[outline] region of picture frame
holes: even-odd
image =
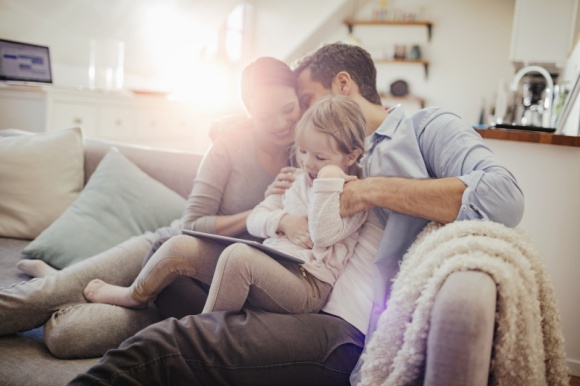
[[[562,111],[557,120],[556,126],[556,130],[553,134],[563,134],[563,132],[569,119],[576,102],[578,95],[580,92],[580,72],[577,77],[573,88],[568,95],[564,104]],[[580,134],[577,126],[576,131],[576,135]],[[578,126],[580,126],[580,119],[577,123]]]

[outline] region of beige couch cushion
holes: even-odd
[[[34,238],[54,221],[78,196],[83,187],[84,177],[84,153],[81,130],[77,128],[22,136],[0,137],[0,236],[27,239]]]

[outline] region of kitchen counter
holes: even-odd
[[[571,136],[559,135],[547,133],[518,130],[490,129],[475,129],[483,138],[502,140],[525,142],[567,146],[580,147],[580,137],[576,136]]]

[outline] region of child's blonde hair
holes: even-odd
[[[305,142],[304,133],[307,127],[313,127],[318,131],[332,136],[335,140],[338,146],[338,150],[346,154],[350,154],[357,149],[361,149],[361,154],[356,161],[348,170],[348,174],[360,176],[360,169],[358,162],[364,153],[365,147],[365,135],[366,121],[362,112],[358,104],[349,98],[344,96],[329,96],[321,99],[312,105],[304,114],[297,124],[295,130],[295,136],[296,156],[299,160],[299,149]]]

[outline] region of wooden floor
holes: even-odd
[[[570,382],[570,386],[580,386],[580,377],[571,376]]]

